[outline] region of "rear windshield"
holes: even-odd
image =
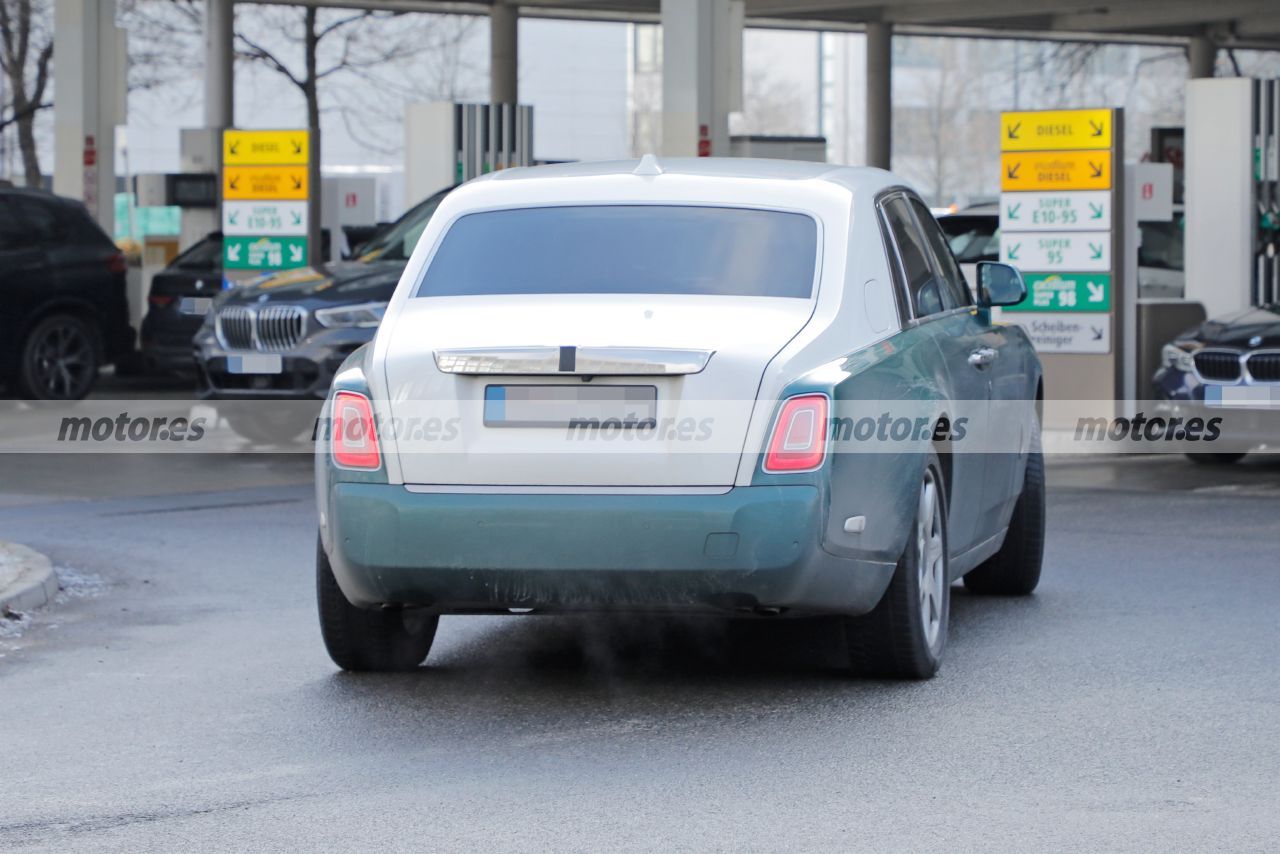
[[[807,298],[812,294],[817,252],[817,227],[814,218],[796,213],[725,207],[596,205],[513,209],[467,214],[451,225],[429,266],[416,295],[425,297],[446,296],[547,294],[667,294]]]
[[[185,270],[214,270],[220,268],[222,257],[222,242],[220,238],[206,237],[178,256],[172,263],[173,268]]]

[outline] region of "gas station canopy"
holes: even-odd
[[[1219,45],[1280,49],[1280,21],[1273,0],[1221,0],[1215,3],[1198,0],[933,0],[890,2],[884,0],[744,0],[748,25],[827,29],[859,29],[867,23],[891,24],[900,32],[1052,39],[1110,40],[1143,42],[1206,36]],[[514,4],[522,16],[657,22],[661,0],[521,0]],[[450,2],[446,0],[257,0],[302,5],[486,14],[494,2]]]

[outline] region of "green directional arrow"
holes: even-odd
[[[1011,220],[1017,220],[1021,205],[1021,202],[1007,207],[1007,217]]]
[[[238,220],[239,212],[235,211],[228,214],[228,221],[230,225],[234,226],[238,224]]]
[[[1103,250],[1103,246],[1100,244],[1095,244],[1090,241],[1089,246],[1091,253],[1090,260],[1098,260],[1102,258]]]
[[[1007,254],[1008,260],[1013,261],[1018,260],[1018,253],[1021,243],[1017,243],[1010,246]]]
[[[300,225],[302,221],[301,214],[296,211],[292,211],[291,214],[294,225]]]
[[[1103,215],[1103,206],[1095,203],[1089,203],[1090,212],[1091,214],[1090,219],[1101,219]]]

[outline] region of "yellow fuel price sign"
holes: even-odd
[[[225,166],[223,174],[223,198],[246,200],[305,200],[308,196],[308,171],[306,166]]]
[[[223,134],[223,161],[225,165],[304,165],[308,163],[309,143],[308,130],[275,130],[263,131],[241,130],[226,130]]]
[[[1110,151],[1054,151],[1050,152],[1007,152],[1001,155],[1001,189],[1006,192],[1025,190],[1104,190],[1112,187],[1112,155]]]
[[[1078,110],[1027,111],[1007,112],[1001,113],[1001,151],[1045,151],[1083,149],[1096,150],[1111,149],[1113,139],[1113,111],[1109,109],[1084,109]]]

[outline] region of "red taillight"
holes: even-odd
[[[825,453],[829,400],[824,394],[807,394],[789,398],[784,402],[770,438],[763,467],[766,472],[795,472],[812,470],[821,466]]]
[[[332,415],[332,452],[334,463],[341,467],[355,469],[371,470],[380,468],[380,453],[370,400],[363,395],[346,391],[335,394]]]
[[[117,251],[108,256],[106,263],[108,269],[111,273],[120,274],[125,273],[127,269],[127,263],[124,254]]]
[[[148,303],[153,306],[160,307],[167,306],[174,302],[174,297],[171,295],[154,295],[148,295]]]

